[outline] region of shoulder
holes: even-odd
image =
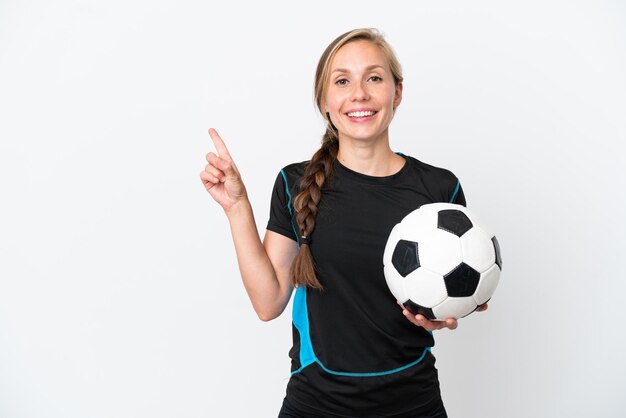
[[[305,168],[309,161],[304,161],[292,163],[285,166],[280,170],[281,173],[290,177],[301,177],[304,173]]]
[[[409,168],[412,173],[422,176],[425,181],[430,181],[438,183],[452,183],[456,184],[458,180],[457,176],[449,169],[428,164],[408,155],[403,155],[409,164]]]
[[[435,201],[457,203],[465,205],[465,197],[459,180],[455,174],[449,169],[425,163],[413,157],[405,155],[409,169],[408,182],[426,190],[427,194]]]
[[[281,189],[288,194],[292,194],[295,193],[299,180],[302,176],[307,165],[308,161],[298,162],[289,164],[285,166],[280,169],[277,175],[276,180],[274,187],[276,189]]]
[[[280,169],[278,176],[281,177],[286,184],[288,188],[292,188],[297,184],[299,180],[303,175],[306,167],[309,161],[296,162],[287,165]]]

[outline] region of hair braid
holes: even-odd
[[[326,129],[320,149],[314,154],[306,168],[299,184],[300,191],[294,200],[294,205],[298,227],[300,248],[291,265],[291,279],[294,286],[302,285],[322,290],[323,287],[317,278],[314,260],[309,247],[311,235],[315,226],[315,219],[318,212],[318,207],[322,194],[322,188],[325,183],[333,174],[333,168],[339,149],[339,133],[333,123],[324,103],[324,97],[330,78],[332,60],[339,49],[348,43],[360,40],[366,40],[379,47],[386,57],[396,85],[403,81],[402,70],[399,62],[391,47],[378,30],[371,28],[362,28],[352,30],[341,35],[330,43],[321,56],[316,69],[314,88],[314,97],[316,105],[326,122]]]
[[[323,288],[316,275],[314,259],[309,247],[311,235],[315,226],[315,221],[322,192],[322,188],[326,181],[332,176],[334,162],[337,156],[339,145],[336,132],[331,125],[327,129],[326,133],[323,138],[321,147],[313,156],[307,165],[304,174],[299,183],[299,194],[295,197],[294,202],[298,227],[300,248],[291,265],[292,284],[295,286],[302,285],[322,290]]]

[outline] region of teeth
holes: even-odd
[[[350,117],[362,117],[371,116],[375,114],[375,112],[371,111],[359,111],[357,112],[353,112],[346,114]]]

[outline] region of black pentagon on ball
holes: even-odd
[[[464,297],[473,295],[478,285],[480,278],[480,273],[465,263],[462,263],[449,273],[444,276],[444,280],[448,295],[452,297]]]
[[[402,305],[414,315],[421,314],[427,318],[427,319],[434,320],[435,316],[431,308],[427,308],[415,303],[409,299]]]
[[[418,243],[413,241],[403,240],[399,240],[392,255],[392,263],[398,272],[403,277],[405,277],[416,269],[420,267],[418,248]]]
[[[438,214],[438,228],[449,232],[460,237],[470,229],[472,228],[473,224],[466,214],[459,210],[453,209],[440,210]]]
[[[494,237],[496,236],[492,237],[492,242],[494,247],[496,260],[496,263],[500,269],[501,271],[502,269],[502,261],[501,256],[499,243],[496,237]]]

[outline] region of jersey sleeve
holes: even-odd
[[[287,182],[286,176],[282,170],[277,176],[271,196],[270,207],[270,213],[267,225],[267,229],[285,236],[295,241],[297,240],[292,223],[292,197]]]

